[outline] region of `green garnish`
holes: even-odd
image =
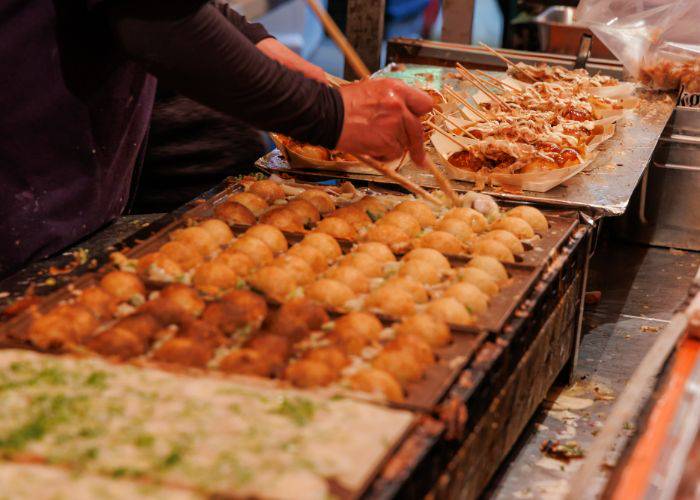
[[[285,397],[278,407],[271,411],[273,413],[284,416],[292,421],[296,426],[304,426],[310,422],[314,417],[316,410],[315,404],[309,399],[302,397],[289,398]]]

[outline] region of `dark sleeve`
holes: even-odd
[[[273,37],[265,28],[261,23],[251,23],[247,21],[246,17],[237,12],[224,0],[212,0],[212,3],[218,11],[222,13],[244,36],[254,44],[256,44],[264,39]]]
[[[285,68],[262,53],[212,5],[194,1],[191,9],[182,8],[175,13],[168,6],[169,0],[123,0],[111,4],[107,12],[114,35],[118,43],[128,56],[144,64],[147,70],[183,94],[206,105],[239,118],[261,129],[283,133],[301,141],[333,148],[337,144],[342,128],[344,110],[341,96],[338,91]],[[187,4],[186,0],[180,0],[179,4]]]

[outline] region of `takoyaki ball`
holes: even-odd
[[[536,208],[531,206],[523,205],[514,208],[508,211],[506,215],[520,218],[524,220],[538,233],[542,235],[548,231],[548,221],[542,212]]]
[[[394,252],[401,252],[409,246],[410,242],[409,236],[401,229],[392,225],[387,224],[383,225],[372,225],[364,236],[364,240],[368,242],[378,242],[386,245]]]
[[[407,383],[419,381],[424,376],[425,368],[420,361],[416,358],[411,350],[394,345],[385,347],[374,359],[372,363],[373,367],[386,372],[393,376],[404,387]]]
[[[196,226],[177,230],[172,232],[170,236],[172,240],[181,242],[196,249],[199,254],[203,256],[209,256],[219,249],[219,247],[217,243],[205,229]]]
[[[184,322],[179,328],[176,336],[190,339],[214,349],[218,348],[226,342],[226,338],[216,326],[202,320],[197,319]]]
[[[183,270],[176,262],[160,252],[153,252],[140,257],[137,262],[136,268],[137,274],[144,280],[159,283],[170,283],[175,281],[183,274]]]
[[[328,346],[310,349],[304,354],[303,359],[308,360],[318,361],[323,363],[330,367],[338,375],[350,362],[349,358],[338,347]]]
[[[296,244],[290,248],[286,255],[298,257],[307,262],[316,273],[324,272],[328,267],[328,260],[323,252],[314,246],[308,245]]]
[[[351,288],[342,282],[330,279],[321,279],[305,287],[305,294],[309,299],[314,300],[326,306],[336,308],[342,308],[347,302],[355,297],[355,294]]]
[[[169,363],[185,366],[202,368],[206,366],[213,354],[212,349],[206,345],[198,342],[191,338],[175,337],[164,342],[153,354],[153,359],[160,362]]]
[[[337,377],[337,373],[328,365],[320,361],[309,359],[302,359],[288,365],[284,373],[284,378],[296,386],[302,388],[308,388],[322,386],[326,386],[333,382]]]
[[[370,277],[377,277],[383,275],[383,264],[369,254],[352,252],[346,255],[341,261],[341,265],[353,267],[357,269],[367,276]]]
[[[426,308],[426,312],[440,320],[444,321],[451,324],[462,325],[470,325],[473,321],[471,314],[465,309],[467,308],[454,298],[450,297],[445,297],[429,302]]]
[[[535,233],[532,227],[522,218],[513,216],[506,216],[493,223],[492,229],[501,229],[513,233],[518,239],[530,239],[534,237]]]
[[[420,223],[421,227],[431,227],[436,224],[437,220],[433,212],[429,206],[422,202],[414,200],[407,200],[396,206],[393,210],[406,213],[412,216]]]
[[[228,200],[216,206],[214,210],[215,216],[223,220],[230,225],[238,224],[239,225],[252,225],[256,223],[257,219],[255,214],[248,208],[244,205],[235,201]]]
[[[452,285],[445,290],[443,297],[453,297],[466,307],[470,313],[478,315],[483,314],[487,311],[488,307],[489,297],[484,293],[474,284],[466,282],[460,282]]]
[[[371,255],[376,260],[384,264],[396,261],[396,258],[390,248],[385,244],[377,242],[364,242],[359,244],[353,252],[356,253],[365,253]]]
[[[472,229],[475,233],[480,233],[486,230],[488,226],[488,222],[484,215],[474,209],[465,207],[456,207],[451,209],[444,215],[443,219],[448,218],[456,218],[462,220],[470,225]]]
[[[385,371],[372,368],[364,368],[354,374],[349,378],[350,386],[352,390],[380,395],[384,397],[389,401],[399,403],[404,401],[404,395],[400,384],[392,375]]]
[[[403,316],[415,313],[415,302],[411,293],[395,283],[390,284],[386,284],[376,289],[369,294],[365,301],[365,307],[369,309],[375,309],[392,316]]]
[[[269,330],[275,334],[280,335],[293,341],[296,341],[304,337],[312,331],[321,329],[322,325],[329,321],[328,315],[321,305],[307,298],[297,298],[282,304],[272,319]]]
[[[252,272],[256,265],[252,258],[248,255],[234,249],[226,249],[211,261],[213,262],[220,263],[236,272],[239,276],[244,277],[248,276]]]
[[[316,232],[324,233],[336,238],[354,241],[358,239],[358,234],[355,228],[350,223],[343,219],[338,217],[326,217],[317,223],[315,229]]]
[[[244,330],[244,334],[256,331],[259,326],[257,319],[254,316],[249,324],[247,320],[248,315],[234,304],[221,301],[211,303],[207,305],[202,316],[202,320],[215,327],[228,336],[234,335]]]
[[[134,333],[128,330],[116,327],[114,327],[100,333],[88,341],[86,345],[90,350],[104,356],[116,358],[122,360],[133,358],[144,354],[146,350],[146,345],[144,341]]]
[[[233,290],[222,297],[220,300],[228,305],[227,311],[230,322],[238,325],[241,327],[249,327],[253,332],[260,328],[268,313],[267,303],[263,297],[257,294],[247,290]]]
[[[272,360],[264,354],[253,349],[247,348],[234,350],[221,360],[219,364],[219,369],[225,373],[265,377],[272,376],[274,367]]]
[[[329,150],[323,147],[309,144],[301,143],[297,143],[299,144],[294,144],[293,149],[296,153],[302,156],[313,159],[327,161],[331,159]]]
[[[239,275],[231,268],[219,261],[206,262],[197,268],[192,279],[193,286],[198,290],[206,294],[215,295],[236,287],[239,282]]]
[[[204,309],[205,304],[194,289],[183,284],[172,284],[162,290],[159,297],[171,301],[175,303],[184,311],[195,317],[200,316]]]
[[[185,271],[192,269],[201,264],[204,260],[202,255],[192,246],[179,241],[170,241],[161,246],[159,250],[160,253],[165,255],[179,264],[181,268]]]
[[[260,268],[249,277],[248,282],[251,286],[268,296],[279,301],[285,301],[292,292],[298,287],[294,270],[288,269],[273,265]]]
[[[268,207],[268,203],[261,197],[255,193],[247,192],[241,192],[230,196],[227,200],[239,203],[244,206],[253,213],[255,217],[259,217]]]
[[[456,218],[444,218],[435,226],[437,230],[443,231],[454,235],[457,239],[463,243],[467,243],[475,237],[475,234],[470,224],[461,219]]]
[[[409,292],[416,303],[423,303],[428,301],[428,293],[423,285],[414,279],[407,277],[394,277],[386,282],[386,285],[397,286]]]
[[[134,274],[121,271],[112,271],[103,276],[100,282],[100,287],[121,302],[129,301],[137,296],[143,298],[146,291],[145,287],[141,280]]]
[[[448,272],[451,268],[449,261],[443,254],[436,250],[431,248],[415,248],[402,257],[402,261],[407,262],[413,260],[420,260],[428,262],[442,272]]]
[[[414,243],[417,248],[431,248],[445,254],[459,254],[465,252],[465,245],[452,234],[442,231],[433,231],[423,236],[417,240]]]
[[[442,278],[442,271],[428,261],[419,259],[413,259],[404,262],[399,270],[399,276],[404,277],[411,278],[425,285],[433,285],[439,283]]]
[[[289,338],[281,335],[267,333],[254,336],[245,346],[249,348],[257,351],[269,358],[278,368],[284,365],[290,356],[291,352],[291,344]]]
[[[281,207],[276,207],[264,213],[260,218],[260,222],[274,226],[283,231],[292,232],[303,232],[304,228],[303,224],[295,212],[289,209],[285,206],[279,206]]]
[[[155,340],[156,333],[161,329],[161,324],[156,317],[146,312],[139,312],[125,317],[121,319],[115,324],[115,328],[127,330],[135,334],[147,344]]]
[[[321,251],[328,261],[334,261],[342,255],[342,250],[336,239],[326,233],[318,232],[311,232],[305,236],[300,244],[311,246]]]
[[[47,314],[34,317],[31,324],[28,329],[27,335],[32,344],[42,350],[51,350],[60,349],[77,341],[70,318],[50,313]]]
[[[240,252],[249,256],[258,266],[262,265],[266,265],[272,262],[274,258],[272,251],[268,246],[268,245],[258,238],[248,235],[243,235],[232,243],[227,250]]]
[[[486,272],[476,267],[462,267],[457,274],[459,280],[465,282],[473,284],[488,296],[491,297],[496,295],[500,289],[495,278],[494,278]]]
[[[277,183],[268,179],[255,181],[248,187],[247,192],[255,194],[264,199],[268,204],[272,204],[274,201],[285,198],[285,193],[282,187]]]
[[[326,214],[335,210],[335,203],[332,197],[327,193],[321,190],[313,189],[307,189],[297,197],[310,203],[322,214]]]
[[[352,206],[360,208],[369,216],[372,221],[375,221],[382,217],[389,209],[386,203],[378,197],[368,195],[353,203],[350,205]]]
[[[65,319],[69,324],[72,336],[76,341],[80,342],[93,333],[98,326],[98,322],[96,317],[88,307],[80,304],[62,304],[55,308],[48,316],[55,317],[60,322]]]
[[[418,336],[426,342],[433,348],[443,347],[451,342],[452,338],[448,324],[441,319],[426,313],[418,313],[407,317],[393,326],[395,332],[397,336],[409,335]]]
[[[379,341],[380,335],[383,328],[382,324],[376,316],[370,313],[353,311],[336,319],[333,323],[333,329],[329,336],[331,340],[339,344],[348,354],[355,355],[359,355],[365,347]]]
[[[359,269],[348,265],[342,265],[338,266],[334,266],[325,273],[325,277],[331,279],[338,281],[347,285],[356,293],[366,293],[369,289],[370,285],[368,277]]]
[[[501,242],[495,239],[479,239],[470,245],[470,254],[477,256],[491,256],[503,262],[507,262],[511,263],[515,262],[515,257],[507,246]]]
[[[431,347],[420,335],[406,334],[398,335],[386,346],[390,348],[394,346],[411,352],[421,365],[427,367],[433,365],[435,362],[435,357]]]
[[[220,246],[226,245],[232,240],[234,236],[230,228],[224,221],[217,219],[208,219],[198,224],[198,226],[208,232],[214,241]]]
[[[76,302],[88,308],[97,319],[104,319],[112,316],[116,310],[117,304],[117,299],[98,286],[92,286],[82,290]]]
[[[302,286],[312,282],[316,277],[316,273],[308,262],[300,257],[293,255],[281,255],[275,259],[274,264],[293,273],[297,284]]]
[[[330,217],[336,217],[344,220],[357,230],[372,224],[372,219],[367,214],[363,208],[359,206],[351,205],[337,209],[329,214]]]
[[[506,269],[500,261],[494,257],[481,255],[472,258],[467,265],[467,267],[475,267],[484,271],[492,277],[499,283],[502,283],[508,280],[508,273]]]
[[[301,223],[305,226],[309,226],[319,221],[320,219],[320,212],[309,202],[302,199],[293,199],[285,207],[295,213]]]
[[[407,213],[398,211],[391,211],[377,221],[376,226],[391,225],[398,227],[400,229],[410,237],[417,237],[421,230],[421,227],[417,219]]]
[[[263,241],[275,255],[285,252],[288,248],[288,243],[283,233],[277,227],[267,224],[258,224],[248,229],[245,234]]]
[[[498,241],[507,247],[513,255],[521,255],[525,250],[521,242],[513,233],[500,229],[494,229],[482,234],[479,238],[483,240],[490,239]]]

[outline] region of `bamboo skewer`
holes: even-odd
[[[449,86],[444,87],[445,92],[463,105],[469,110],[473,113],[481,118],[486,122],[489,118],[480,110],[479,110],[470,104]]]
[[[430,128],[436,132],[442,135],[446,138],[451,141],[456,145],[463,149],[466,147],[457,140],[449,133],[445,131],[431,121],[426,121],[425,124]]]
[[[487,88],[481,81],[465,68],[461,64],[457,63],[456,67],[458,71],[464,75],[468,80],[486,95],[490,99],[506,110],[510,110],[510,108],[505,101],[504,101],[494,93]]]
[[[498,58],[506,63],[507,65],[516,69],[524,74],[534,82],[536,82],[537,78],[533,76],[530,72],[521,67],[518,66],[511,61],[507,58],[486,44],[481,41],[479,45],[485,48]]]
[[[477,138],[471,134],[468,130],[460,125],[454,121],[449,117],[441,112],[437,110],[433,111],[438,115],[458,129],[463,131],[465,135],[466,135],[470,138],[477,140]]]
[[[496,78],[478,69],[474,71],[481,76],[485,78],[494,82],[494,84],[497,84],[501,86],[501,88],[506,89],[513,91],[519,91],[519,89]]]

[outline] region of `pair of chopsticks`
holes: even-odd
[[[370,78],[370,71],[352,46],[325,9],[315,0],[306,0],[309,6],[320,20],[329,36],[336,44],[344,55],[347,62],[361,79]],[[358,159],[367,165],[377,170],[410,191],[434,203],[441,205],[438,199],[412,181],[378,161],[366,155],[357,155]],[[432,174],[452,205],[459,206],[459,198],[444,175],[426,153],[424,165]]]

